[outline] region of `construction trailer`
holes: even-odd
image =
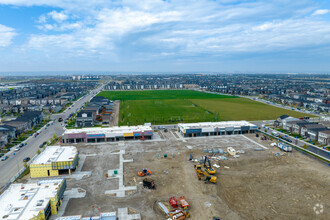
[[[227,121],[223,122],[212,122],[190,123],[182,123],[178,124],[178,132],[184,137],[188,137],[209,136],[232,135],[239,134],[255,133],[257,129],[257,126],[253,124],[246,121]]]
[[[49,219],[50,215],[56,215],[59,207],[62,203],[66,186],[66,179],[50,179],[48,180],[41,180],[35,183],[25,184],[12,184],[0,197],[0,215],[2,219],[13,219],[40,220]]]
[[[281,142],[280,141],[277,145],[277,147],[281,149],[286,152],[292,152],[292,146],[285,144]]]
[[[62,174],[71,174],[71,172],[75,170],[78,165],[79,157],[79,153],[76,147],[72,146],[48,146],[42,153],[38,155],[34,161],[30,165],[30,174],[31,178],[35,178],[51,176],[58,176]]]

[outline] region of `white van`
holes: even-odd
[[[279,137],[279,133],[277,131],[273,131],[272,134],[273,135],[277,137],[278,135]]]

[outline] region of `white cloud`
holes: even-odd
[[[59,23],[61,23],[66,20],[69,19],[69,15],[63,11],[62,12],[58,12],[54,10],[46,14],[42,14],[41,17],[40,15],[37,21],[38,23],[42,23],[42,24],[46,23],[49,19],[51,19]]]
[[[47,14],[54,20],[58,22],[62,22],[68,19],[69,17],[68,15],[63,12],[52,11]]]
[[[317,10],[312,14],[313,16],[322,15],[326,14],[330,12],[328,9],[319,9]]]
[[[12,39],[17,35],[14,29],[10,27],[5,26],[0,24],[0,47],[5,47],[9,46],[12,42]]]
[[[94,52],[96,49],[109,50],[113,49],[113,45],[115,40],[126,34],[147,30],[152,25],[180,20],[180,13],[174,11],[162,12],[157,14],[153,14],[148,12],[137,11],[126,8],[112,10],[108,9],[104,9],[98,12],[95,17],[94,25],[82,28],[83,24],[81,23],[71,23],[49,24],[39,25],[38,28],[45,30],[54,30],[58,31],[73,30],[71,33],[63,35],[33,35],[29,40],[26,48],[40,49],[53,47],[69,49],[78,48],[82,50]]]
[[[111,52],[121,53],[121,50],[134,51],[130,54],[150,53],[175,56],[206,54],[212,55],[233,53],[282,51],[294,48],[318,45],[330,43],[330,21],[321,21],[317,18],[309,15],[320,15],[328,13],[328,9],[320,9],[315,11],[316,5],[309,0],[303,1],[292,1],[288,0],[274,1],[265,1],[261,0],[251,1],[219,0],[215,1],[205,0],[173,0],[169,1],[155,0],[122,0],[118,1],[98,0],[89,1],[79,0],[0,0],[0,4],[19,5],[27,6],[37,5],[56,7],[57,11],[51,11],[39,17],[37,28],[46,31],[58,31],[58,33],[33,34],[27,40],[26,49],[33,49],[45,51],[54,51],[74,53],[78,50],[80,55],[87,54],[101,54]]]

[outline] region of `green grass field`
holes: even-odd
[[[172,99],[212,99],[210,98],[219,99],[223,99],[227,98],[231,99],[236,97],[206,93],[190,90],[144,90],[142,91],[104,91],[99,93],[98,96],[103,96],[111,100],[149,100]]]
[[[150,122],[153,124],[171,124],[181,122],[195,122],[239,120],[246,120],[250,121],[257,120],[266,120],[275,119],[279,116],[285,114],[295,117],[302,117],[307,115],[301,113],[271,106],[248,99],[230,96],[212,94],[189,90],[150,90],[146,91],[104,91],[98,94],[98,96],[103,96],[113,100],[121,100],[120,108],[119,125],[138,125]]]

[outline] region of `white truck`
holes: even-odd
[[[283,143],[279,142],[277,145],[279,148],[286,152],[292,152],[292,146],[287,145]]]
[[[273,131],[272,134],[273,136],[278,137],[279,135],[280,134],[276,131]]]

